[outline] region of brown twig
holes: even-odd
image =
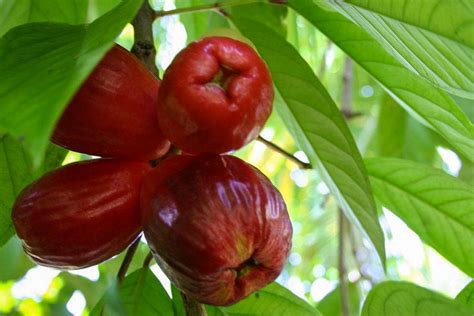
[[[122,282],[126,275],[128,269],[135,253],[140,242],[140,238],[136,238],[138,239],[128,247],[126,254],[122,262],[118,272],[117,275],[117,282],[120,284]]]
[[[232,1],[220,2],[215,2],[215,3],[199,5],[188,7],[173,9],[174,10],[159,11],[155,12],[155,18],[159,18],[172,15],[188,13],[193,13],[210,11],[214,11],[218,13],[223,13],[222,8],[249,4],[267,2],[267,3],[278,4],[272,1],[252,0],[230,0]]]
[[[152,25],[156,16],[154,11],[149,5],[148,0],[144,0],[142,5],[132,23],[135,33],[135,42],[132,51],[146,66],[154,75],[158,77],[158,70],[155,61],[156,51],[154,44]],[[118,278],[119,284],[123,279],[129,266],[138,245],[139,240],[130,246],[120,268],[117,278]],[[204,307],[199,303],[188,300],[190,304],[184,304],[187,315],[198,316],[204,316],[206,315]],[[177,150],[176,148],[172,146],[166,155],[162,159],[171,155],[175,154]],[[148,266],[152,258],[151,253],[145,259],[143,266]],[[195,312],[201,309],[205,312],[200,314],[199,314]],[[150,163],[158,163],[161,159]]]
[[[338,260],[339,282],[340,293],[341,307],[341,312],[342,316],[350,316],[349,303],[349,299],[347,281],[347,271],[345,263],[345,226],[346,220],[344,215],[342,209],[338,209]]]
[[[157,78],[159,74],[155,63],[156,51],[154,44],[152,25],[155,17],[155,12],[150,6],[148,0],[144,0],[142,5],[137,14],[132,22],[134,29],[134,44],[131,51],[139,59],[145,64],[149,71],[151,71]]]
[[[302,161],[290,153],[283,149],[277,145],[259,135],[257,139],[260,143],[261,142],[267,146],[271,149],[286,157],[286,158],[295,163],[302,169],[310,169],[312,168],[310,164]]]
[[[156,52],[154,46],[152,29],[153,17],[154,13],[147,0],[145,0],[134,19],[132,23],[135,33],[135,41],[131,52],[140,60],[141,60],[152,73],[158,76],[158,71],[155,62],[155,56]],[[117,280],[119,284],[123,281],[140,241],[140,238],[136,238],[138,239],[128,247],[124,260],[122,262],[117,275]]]
[[[180,292],[181,296],[183,300],[183,304],[185,308],[186,314],[188,316],[207,316],[207,313],[205,309],[204,305],[200,304],[195,301],[191,299],[186,295],[184,293]]]
[[[322,80],[324,75],[325,75],[326,69],[326,62],[328,51],[330,51],[332,48],[332,43],[328,38],[327,43],[327,45],[323,53],[322,59],[318,70],[318,76],[320,80]]]
[[[347,280],[347,271],[345,259],[345,244],[346,220],[341,208],[339,208],[338,215],[339,228],[338,235],[339,244],[338,247],[338,262],[341,308],[342,316],[350,316],[349,303],[349,298]],[[350,58],[346,56],[343,80],[343,85],[341,109],[341,113],[352,113],[352,85],[353,79],[352,62]]]
[[[348,57],[346,57],[343,78],[343,87],[341,107],[340,110],[346,119],[350,119],[358,117],[364,114],[360,112],[353,112],[352,101],[352,94],[353,72],[353,65],[352,60]]]

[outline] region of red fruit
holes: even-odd
[[[231,305],[271,282],[279,275],[288,256],[291,245],[292,228],[285,204],[279,192],[263,174],[255,168],[239,159],[231,156],[175,156],[162,161],[144,180],[141,199],[144,232],[151,249],[161,267],[178,288],[192,298],[203,303],[215,305]]]
[[[58,268],[70,269],[83,268],[97,264],[119,253],[137,238],[141,230],[139,203],[139,194],[143,175],[152,168],[146,163],[120,160],[101,159],[80,162],[65,166],[45,175],[25,188],[19,195],[13,208],[12,218],[18,235],[22,241],[27,254],[38,264]]]
[[[194,154],[213,153],[223,153],[238,149],[256,138],[272,111],[273,89],[271,77],[265,63],[249,45],[236,40],[224,37],[208,37],[192,43],[178,54],[165,73],[159,95],[158,117],[161,128],[166,137],[176,146],[186,152]]]
[[[97,156],[150,160],[163,156],[169,148],[169,143],[164,137],[159,128],[156,116],[156,106],[160,82],[131,53],[116,44],[106,55],[79,90],[62,115],[51,138],[53,142],[71,150]]]

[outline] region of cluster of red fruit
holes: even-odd
[[[292,230],[285,204],[279,192],[261,172],[238,158],[222,154],[239,148],[256,138],[271,112],[273,95],[272,81],[265,64],[251,47],[239,41],[222,37],[209,37],[193,43],[177,55],[160,82],[129,52],[118,46],[112,48],[84,84],[64,112],[52,136],[52,142],[72,150],[104,158],[70,164],[47,174],[24,189],[18,197],[12,212],[14,225],[28,255],[39,264],[64,269],[82,268],[97,264],[121,252],[144,232],[147,242],[159,265],[179,289],[197,301],[214,305],[232,304],[274,280],[280,273],[290,250]],[[169,150],[171,143],[183,152],[160,161],[155,168],[148,162],[164,156]]]

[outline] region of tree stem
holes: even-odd
[[[140,242],[140,238],[139,236],[128,248],[126,254],[124,258],[117,274],[117,279],[118,283],[121,283],[125,277],[128,269]]]
[[[277,145],[259,135],[257,139],[260,143],[261,142],[276,152],[277,152],[298,165],[301,169],[310,169],[312,168],[310,164],[302,161],[290,153],[283,149]]]
[[[155,61],[156,53],[156,48],[155,50],[152,26],[154,19],[155,12],[150,6],[148,0],[144,0],[142,5],[137,14],[132,22],[134,29],[134,44],[131,51],[139,59],[143,62],[148,69],[150,71],[157,77],[159,76]]]
[[[181,295],[183,300],[183,304],[185,308],[187,316],[207,316],[207,313],[204,306],[202,304],[198,303],[190,298],[186,295],[184,293],[180,292]]]
[[[342,316],[350,316],[349,303],[349,299],[347,283],[346,276],[347,274],[345,262],[345,251],[344,253],[345,245],[345,229],[346,223],[345,217],[341,209],[339,209],[338,214],[338,248],[338,259],[339,281],[340,294],[341,306],[341,312]]]
[[[155,18],[155,12],[150,6],[148,0],[144,0],[140,9],[132,22],[135,32],[134,36],[135,41],[132,49],[132,53],[145,64],[148,69],[158,78],[158,70],[155,63],[156,51],[154,44],[152,25]],[[130,246],[119,270],[117,277],[119,283],[123,280],[141,238],[138,238],[136,242]],[[187,300],[184,305],[187,316],[206,316],[204,306],[191,300]],[[151,251],[145,259],[143,263],[143,267],[148,267],[152,259]],[[177,150],[175,147],[171,147],[166,157],[175,154]],[[158,164],[158,161],[153,162]],[[184,293],[183,296],[184,301]]]

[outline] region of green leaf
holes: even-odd
[[[0,37],[4,35],[9,29],[22,24],[33,22],[59,22],[71,24],[78,24],[86,22],[87,11],[88,7],[88,1],[80,0],[70,0],[68,1],[60,0],[40,1],[34,0],[0,0]]]
[[[236,304],[226,307],[216,307],[206,306],[209,316],[213,315],[218,316],[224,315],[235,316],[262,316],[266,315],[279,316],[293,315],[304,316],[314,316],[321,315],[318,310],[302,299],[294,295],[293,293],[282,286],[274,282],[268,286],[250,295],[250,296]]]
[[[415,1],[395,0],[389,1],[350,0],[346,1],[329,1],[331,6],[349,18],[370,34],[378,41],[385,50],[393,56],[407,69],[427,80],[432,84],[453,94],[474,99],[474,58],[474,2],[465,0],[455,1],[437,1],[429,0]]]
[[[375,194],[382,204],[398,216],[414,231],[419,235],[421,239],[470,276],[474,276],[474,214],[474,192],[470,186],[456,178],[441,171],[422,164],[394,158],[373,158],[366,160],[366,165]]]
[[[90,313],[90,316],[128,316],[123,305],[121,297],[117,283],[115,279],[112,279],[112,284],[107,290],[104,295],[94,307]]]
[[[324,315],[342,315],[341,306],[341,299],[340,285],[338,287],[325,296],[317,305],[318,310]],[[359,315],[360,293],[357,284],[353,283],[348,283],[348,289],[349,299],[350,315]]]
[[[101,16],[115,7],[122,1],[120,0],[89,0],[88,17],[88,22],[92,21],[97,18]]]
[[[254,293],[243,301],[228,307],[222,308],[228,315],[264,315],[270,311],[273,316],[280,316],[291,315],[306,316],[304,315],[312,316],[321,315],[315,308],[302,299],[298,297],[290,291],[277,283],[274,282],[266,287]]]
[[[310,67],[293,47],[281,36],[270,28],[256,21],[233,15],[231,18],[243,35],[250,39],[268,65],[271,72],[276,90],[277,100],[277,110],[300,147],[307,155],[313,165],[318,167],[322,174],[325,182],[338,199],[340,205],[352,222],[363,229],[376,249],[383,265],[385,265],[385,259],[384,236],[378,220],[369,182],[359,151],[342,115],[335,104]]]
[[[265,3],[255,3],[255,4],[239,6],[231,8],[230,13],[234,16],[239,17],[243,17],[250,20],[257,21],[262,24],[271,29],[276,33],[277,33],[286,39],[287,27],[284,21],[287,15],[287,8],[280,6],[270,6]]]
[[[88,25],[73,25],[44,23],[26,24],[10,30],[0,41],[0,91],[0,128],[7,130],[10,134],[23,140],[28,151],[33,158],[34,166],[39,166],[48,143],[48,139],[63,109],[79,87],[110,47],[115,37],[119,35],[124,25],[132,19],[141,4],[141,0],[124,0],[118,7]]]
[[[149,268],[141,268],[128,275],[119,286],[118,295],[113,301],[107,299],[107,295],[99,302],[94,309],[92,315],[100,315],[100,311],[103,307],[103,315],[116,315],[118,308],[111,308],[110,303],[114,302],[115,305],[123,306],[127,315],[154,316],[168,316],[173,315],[173,305],[168,295],[162,285]],[[109,291],[116,287],[114,286]]]
[[[472,316],[473,310],[437,293],[407,282],[401,282],[389,281],[378,284],[374,287],[368,295],[362,310],[362,316],[444,316],[448,315],[453,316]]]
[[[174,316],[186,316],[186,312],[184,308],[183,301],[183,300],[179,291],[173,284],[171,284],[172,298],[173,304]]]
[[[0,283],[12,280],[16,280],[20,278],[31,268],[35,265],[25,254],[22,245],[21,241],[15,236],[9,240],[6,244],[0,247],[0,266],[2,267],[0,270]]]
[[[467,305],[474,309],[474,281],[472,281],[456,296],[455,300],[460,303]]]
[[[467,117],[447,93],[437,89],[407,69],[393,57],[384,50],[380,44],[376,41],[365,31],[337,12],[328,12],[318,7],[310,0],[289,0],[289,5],[309,21],[330,39],[379,82],[394,99],[419,121],[432,128],[462,154],[474,162],[474,128]]]
[[[16,197],[25,186],[46,172],[60,165],[66,155],[67,151],[51,144],[47,151],[47,155],[43,164],[36,169],[34,169],[31,161],[26,153],[23,145],[12,137],[4,134],[0,139],[0,246],[6,243],[15,233],[11,219],[11,210]]]
[[[293,315],[304,316],[314,316],[321,315],[318,310],[302,299],[294,295],[293,293],[275,282],[262,289],[252,294],[243,300],[233,305],[226,307],[205,306],[208,316],[262,316],[266,315],[279,316]],[[185,316],[184,308],[181,296],[176,288],[172,285],[172,291],[175,316]]]

